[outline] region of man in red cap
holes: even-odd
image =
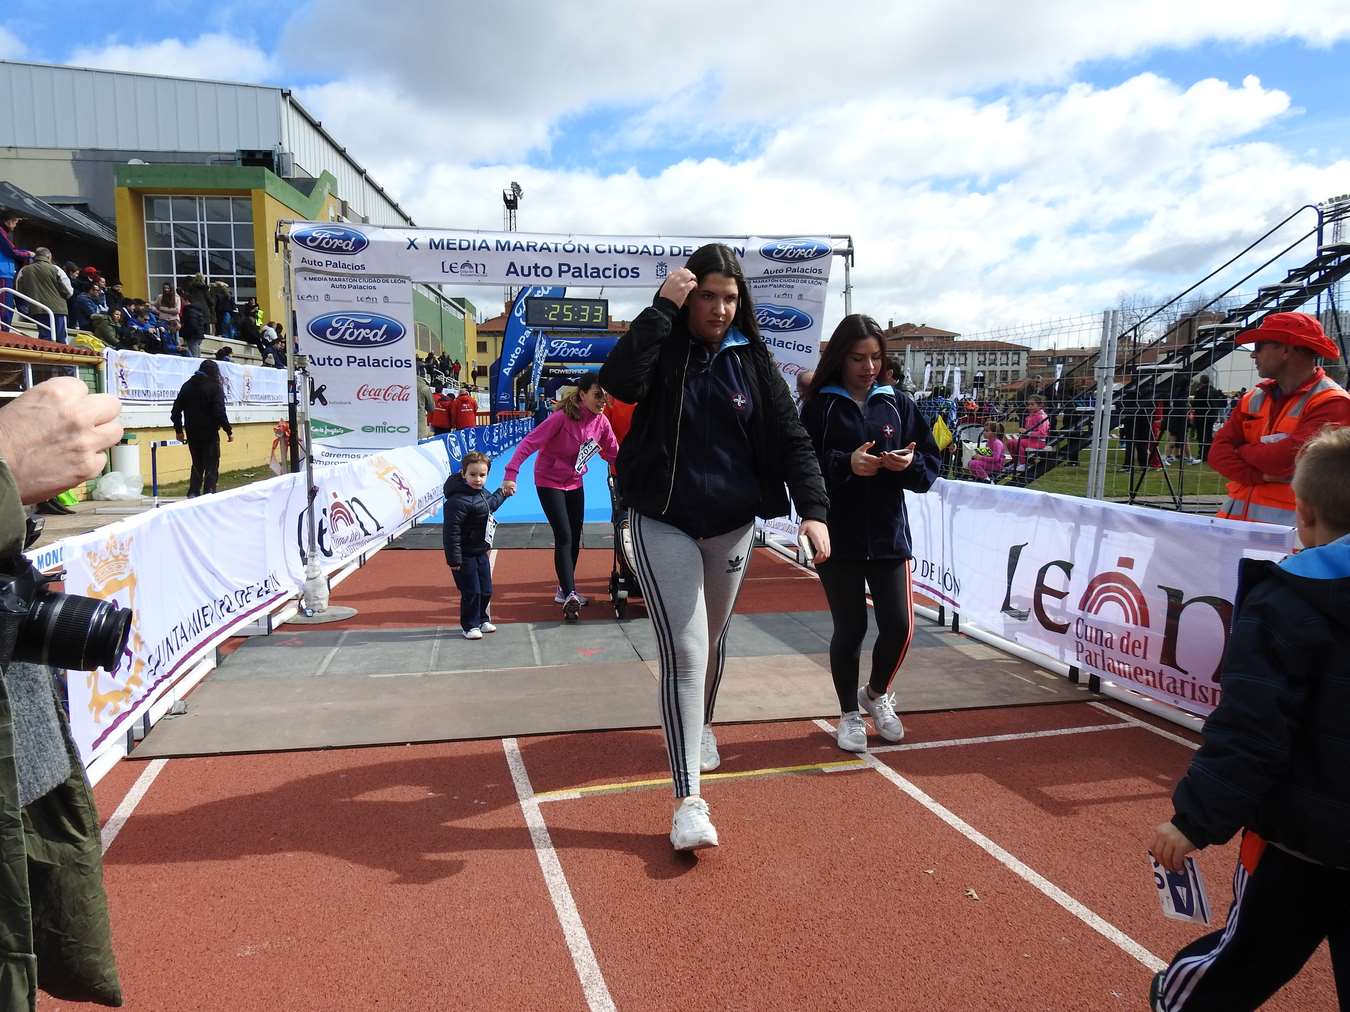
[[[1291,484],[1295,458],[1305,442],[1327,426],[1350,425],[1350,395],[1326,375],[1318,363],[1319,358],[1336,359],[1341,355],[1315,318],[1302,312],[1271,313],[1255,328],[1238,335],[1237,344],[1253,344],[1252,356],[1262,382],[1248,392],[1216,435],[1208,458],[1209,465],[1228,479],[1227,498],[1217,516],[1248,521],[1295,525],[1295,499]]]

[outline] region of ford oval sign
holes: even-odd
[[[317,225],[304,227],[292,233],[292,239],[298,245],[311,252],[334,255],[351,255],[360,253],[368,247],[369,241],[365,235],[352,228],[334,224],[335,225]]]
[[[794,307],[769,304],[761,304],[755,307],[757,324],[764,330],[776,333],[787,333],[806,330],[812,327],[814,322],[810,315]]]
[[[354,349],[376,348],[396,343],[405,335],[405,328],[399,321],[378,314],[354,312],[342,312],[322,315],[312,320],[307,327],[309,334],[320,342],[341,348]]]
[[[830,244],[819,240],[809,239],[795,239],[793,240],[777,240],[763,244],[760,248],[760,254],[767,259],[782,263],[799,263],[830,255],[832,251]]]

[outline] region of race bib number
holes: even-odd
[[[598,442],[594,439],[589,439],[579,447],[575,464],[575,473],[580,475],[585,473],[589,459],[595,455],[599,449]]]
[[[1186,857],[1184,871],[1180,875],[1167,871],[1150,855],[1155,886],[1164,915],[1169,918],[1209,925],[1209,906],[1203,882],[1193,857]]]
[[[497,524],[493,515],[489,514],[486,522],[484,540],[489,547],[493,547],[495,531]]]

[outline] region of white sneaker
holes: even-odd
[[[869,697],[867,685],[858,690],[858,700],[861,708],[872,717],[877,733],[888,742],[900,742],[904,736],[904,729],[894,707],[894,693],[884,694],[874,700]]]
[[[483,621],[479,627],[482,633],[486,634],[495,633],[497,630],[497,626],[489,621]]]
[[[567,597],[560,586],[555,589],[554,603],[565,604]],[[590,603],[590,598],[576,591],[575,591],[573,592],[578,599],[582,607]]]
[[[861,712],[856,710],[843,714],[838,723],[836,731],[836,740],[839,748],[846,751],[862,753],[867,751],[866,726]]]
[[[476,627],[465,631],[463,633],[464,638],[470,640],[479,640],[483,638],[483,633],[480,627]]]
[[[563,618],[565,622],[574,623],[578,621],[581,604],[579,597],[575,592],[569,594],[563,603]]]
[[[702,737],[700,770],[705,773],[716,770],[720,765],[720,756],[712,725],[708,724],[703,726]]]
[[[673,848],[678,851],[685,851],[718,846],[718,834],[709,817],[708,805],[701,797],[692,796],[684,799],[674,812],[670,837]]]

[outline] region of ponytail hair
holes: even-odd
[[[565,413],[567,417],[573,420],[581,420],[582,414],[581,395],[588,392],[599,383],[599,372],[592,371],[585,374],[578,380],[575,386],[571,389],[560,399],[558,408]]]

